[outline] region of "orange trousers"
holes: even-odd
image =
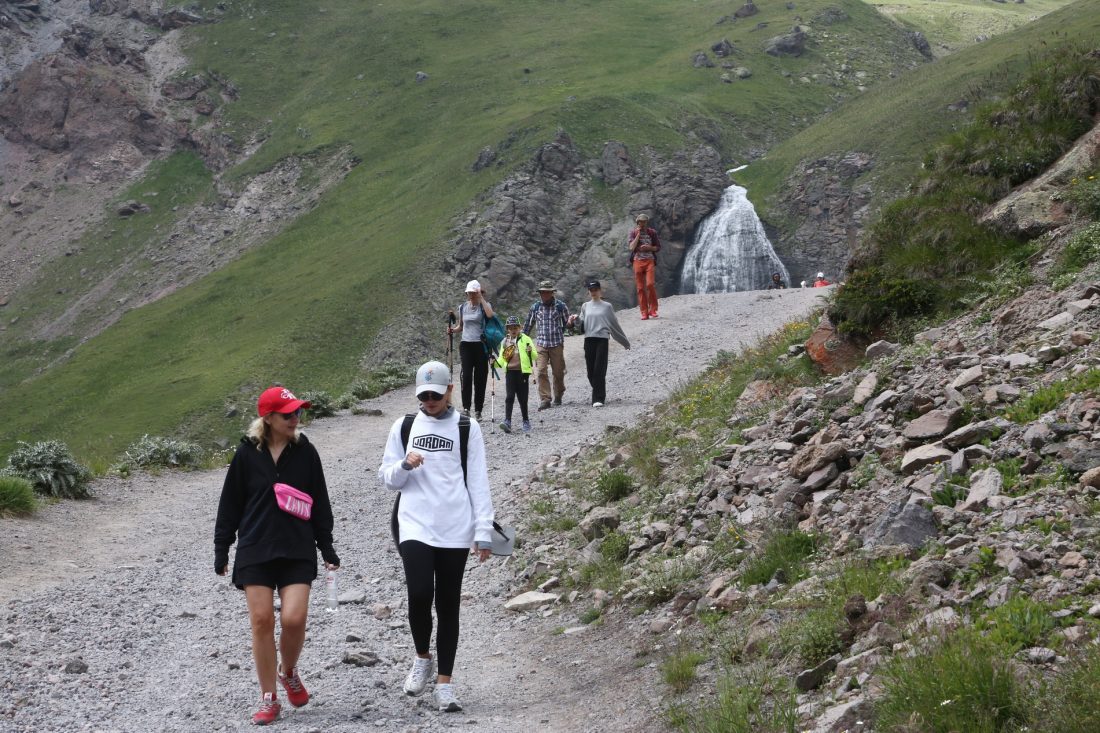
[[[633,264],[638,303],[641,315],[646,316],[658,314],[658,300],[655,285],[655,259],[634,259]]]

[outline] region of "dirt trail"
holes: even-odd
[[[105,479],[96,483],[96,499],[45,507],[33,520],[0,520],[0,599],[10,609],[0,620],[0,637],[15,639],[12,648],[0,648],[0,678],[9,702],[0,701],[0,731],[60,730],[179,731],[234,730],[244,727],[255,693],[243,597],[212,572],[211,528],[223,474],[221,470]],[[336,547],[343,561],[341,591],[362,590],[367,600],[330,615],[315,604],[302,663],[315,702],[284,716],[282,730],[359,730],[365,723],[386,731],[437,731],[458,726],[467,731],[635,731],[659,729],[660,691],[654,666],[636,666],[631,641],[643,632],[629,623],[610,623],[575,634],[554,634],[554,628],[580,626],[575,616],[587,607],[562,605],[546,618],[502,610],[516,567],[498,560],[468,566],[457,677],[466,711],[442,718],[421,698],[413,701],[399,693],[412,647],[405,622],[403,581],[387,529],[391,495],[379,486],[375,473],[391,423],[416,406],[410,388],[369,401],[383,416],[342,416],[318,421],[305,429],[322,454],[336,517]],[[606,407],[590,408],[580,337],[567,340],[567,389],[564,406],[539,413],[532,388],[533,435],[505,434],[491,425],[488,395],[483,422],[496,515],[505,522],[523,514],[524,488],[535,467],[603,434],[608,425],[625,426],[703,368],[719,350],[735,350],[817,305],[822,291],[796,290],[664,298],[660,320],[638,321],[635,310],[618,314],[633,346],[628,352],[612,342]],[[383,661],[372,668],[342,664],[345,651],[371,650]],[[86,674],[61,674],[60,667],[77,655],[90,666]],[[504,414],[503,382],[496,383],[496,420]],[[375,619],[373,603],[391,607],[392,617]],[[75,713],[65,707],[71,694],[87,702]]]

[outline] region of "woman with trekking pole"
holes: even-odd
[[[488,359],[482,341],[483,326],[485,319],[493,317],[494,313],[491,305],[484,299],[480,283],[476,280],[470,280],[466,287],[467,301],[458,308],[458,324],[449,327],[451,333],[461,333],[459,353],[461,365],[461,393],[463,413],[469,416],[472,398],[475,419],[480,420],[484,404],[485,392],[488,376]]]
[[[336,570],[341,563],[333,547],[333,516],[320,457],[310,441],[298,429],[302,410],[312,405],[282,386],[265,389],[258,401],[258,413],[232,459],[223,484],[214,531],[215,573],[225,576],[229,570],[229,547],[236,541],[237,547],[232,573],[232,584],[244,591],[252,633],[252,651],[261,692],[260,707],[252,717],[253,724],[266,725],[276,721],[281,711],[275,683],[281,683],[292,706],[304,706],[311,698],[299,675],[298,660],[304,644],[310,588],[318,573],[317,554],[319,549],[327,569]],[[281,631],[276,648],[274,594],[277,590],[281,601],[280,618]]]

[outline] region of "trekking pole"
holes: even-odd
[[[491,404],[491,419],[493,426],[493,432],[496,433],[495,406],[495,383],[497,375],[493,357],[491,354],[490,358]]]
[[[453,309],[448,312],[448,327],[447,331],[448,335],[448,369],[453,382],[453,328],[457,320]]]

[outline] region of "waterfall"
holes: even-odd
[[[680,283],[680,293],[707,293],[740,291],[766,288],[773,272],[779,272],[787,286],[791,287],[787,270],[775,252],[743,187],[732,185],[724,191],[717,209],[699,224],[694,242],[685,254]]]

